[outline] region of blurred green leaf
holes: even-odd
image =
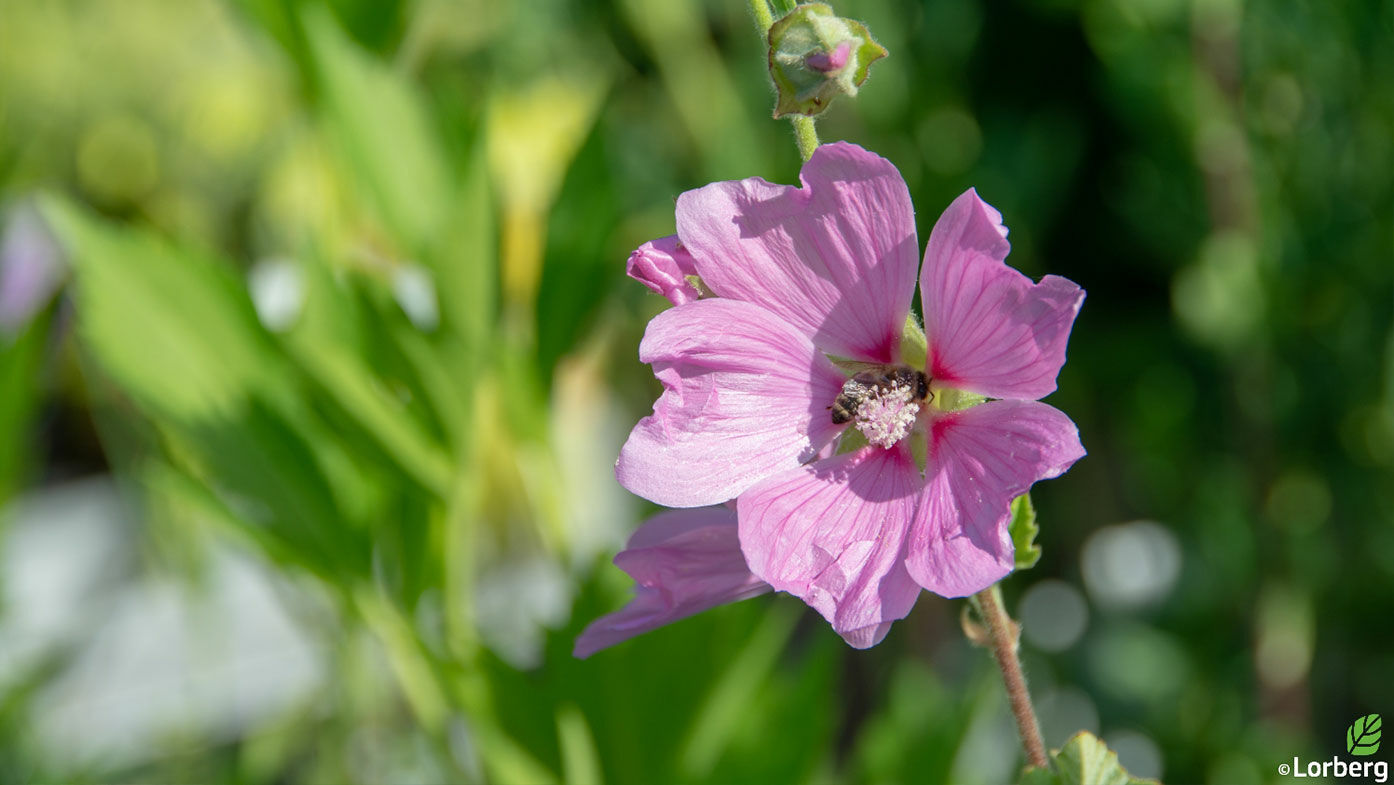
[[[367,573],[370,548],[361,538],[361,530],[349,526],[336,503],[335,496],[304,430],[304,423],[293,421],[257,400],[250,402],[237,414],[184,428],[166,429],[175,462],[200,480],[240,524],[252,530],[258,539],[273,538],[272,555],[293,561],[336,580]]]
[[[757,132],[752,120],[756,116],[741,100],[741,95],[729,67],[708,36],[702,5],[694,0],[674,0],[656,3],[643,0],[624,0],[619,7],[657,65],[672,109],[681,119],[693,144],[700,153],[704,172],[719,177],[741,177],[766,170],[768,159],[757,139]],[[740,24],[740,33],[756,43],[759,37],[747,24]]]
[[[423,98],[406,78],[361,50],[346,36],[325,7],[311,4],[304,12],[304,25],[324,98],[329,130],[335,134],[354,176],[355,185],[365,190],[376,213],[404,245],[400,250],[413,256],[431,245],[443,223],[451,197],[449,171]]]
[[[739,726],[738,720],[747,707],[750,697],[769,676],[794,629],[798,616],[792,608],[780,604],[770,607],[762,624],[712,687],[702,707],[692,719],[678,763],[685,779],[698,780],[708,776]]]
[[[472,154],[468,170],[451,207],[451,217],[436,252],[423,259],[434,268],[439,293],[443,323],[460,336],[469,353],[466,359],[477,363],[482,352],[488,345],[497,307],[498,285],[498,262],[495,221],[482,133],[477,144],[481,149]]]
[[[228,269],[199,254],[172,245],[148,231],[112,226],[63,200],[51,197],[43,203],[44,214],[73,260],[79,330],[84,345],[123,391],[135,398],[150,415],[187,423],[231,412],[255,390],[278,396],[287,378],[279,357],[267,340],[244,289]]]
[[[446,497],[453,472],[452,463],[446,454],[414,424],[402,405],[387,392],[358,358],[336,347],[324,345],[311,346],[292,344],[292,351],[305,370],[340,407],[415,481],[441,498]]]
[[[39,467],[33,463],[33,420],[39,399],[43,349],[49,337],[49,317],[40,314],[9,341],[0,336],[0,507],[30,473],[39,472]]]
[[[859,734],[850,771],[852,782],[952,782],[955,755],[969,731],[976,704],[987,703],[998,706],[1001,687],[994,674],[982,669],[972,682],[963,683],[958,679],[947,685],[945,677],[928,663],[906,658],[897,658],[888,682],[885,707],[869,718]]]
[[[569,785],[599,785],[605,781],[602,774],[594,739],[584,716],[574,704],[566,704],[557,709],[558,736],[562,755],[564,781]]]
[[[439,343],[432,343],[412,328],[401,325],[390,325],[386,330],[393,346],[398,351],[418,383],[425,399],[445,430],[451,452],[455,456],[463,455],[467,449],[467,441],[471,438],[473,414],[472,409],[475,392],[473,383],[479,371],[477,367],[466,368],[450,362],[451,358],[461,357],[457,344],[447,341],[451,345],[443,349]]]
[[[353,593],[354,606],[367,625],[381,641],[388,651],[388,659],[407,699],[419,722],[431,733],[441,733],[448,715],[449,709],[438,683],[434,669],[409,621],[373,586],[361,586]]]
[[[1009,530],[1015,549],[1015,568],[1019,570],[1031,568],[1039,561],[1042,551],[1040,546],[1034,542],[1039,531],[1034,508],[1028,492],[1014,499],[1011,504],[1011,519]]]
[[[484,765],[492,781],[503,783],[535,783],[539,785],[553,785],[559,782],[556,776],[532,756],[528,751],[491,724],[478,724],[475,729],[481,748]]]

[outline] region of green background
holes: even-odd
[[[796,182],[799,161],[787,123],[775,121],[765,59],[747,8],[735,0],[648,2],[9,0],[0,4],[0,206],[7,229],[3,266],[32,271],[65,259],[61,293],[27,298],[0,326],[0,782],[998,782],[1013,777],[1021,755],[990,660],[959,631],[960,603],[926,595],[879,647],[854,652],[796,599],[770,596],[719,609],[578,662],[569,650],[581,627],[624,602],[630,583],[607,560],[651,509],[616,486],[610,468],[623,437],[659,391],[635,350],[646,321],[667,304],[622,274],[630,249],[673,230],[673,198],[719,178]],[[1036,488],[1043,561],[1003,584],[1009,608],[1025,622],[1024,659],[1051,747],[1082,726],[1101,734],[1135,773],[1176,782],[1276,782],[1279,762],[1344,754],[1344,731],[1356,716],[1394,712],[1394,188],[1394,3],[1303,0],[870,0],[837,4],[889,49],[855,101],[837,101],[818,125],[824,140],[849,139],[891,159],[909,182],[922,241],[950,199],[974,185],[1011,226],[1011,263],[1029,275],[1063,274],[1089,291],[1052,403],[1077,421],[1089,455],[1063,477]]]

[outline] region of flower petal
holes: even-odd
[[[755,482],[808,461],[839,432],[828,410],[846,379],[807,339],[769,311],[749,303],[713,297],[663,311],[651,321],[640,347],[640,360],[651,364],[665,389],[651,415],[638,422],[621,452],[615,469],[618,481],[628,490],[660,504],[673,507],[693,507],[730,501]]]
[[[23,331],[31,321],[47,304],[63,284],[68,272],[62,251],[53,233],[34,206],[22,202],[4,215],[4,225],[0,233],[0,339],[6,339]]]
[[[691,254],[679,243],[676,235],[655,239],[642,245],[631,254],[626,265],[627,274],[653,291],[664,296],[675,305],[681,305],[698,299],[699,293],[696,287],[686,279],[686,275],[695,275],[696,271]]]
[[[1057,477],[1085,454],[1075,425],[1065,414],[1047,404],[1031,401],[994,401],[938,417],[932,425],[924,491],[919,502],[907,547],[909,572],[921,586],[944,597],[964,597],[988,587],[1013,570],[1014,552],[1008,531],[1011,500],[1028,490],[1035,481]]]
[[[1004,263],[1010,248],[1000,214],[970,189],[953,202],[934,226],[926,251],[920,284],[929,346],[927,366],[936,383],[996,398],[1038,399],[1055,390],[1071,327],[1084,299],[1084,291],[1067,279],[1048,274],[1037,284]]]
[[[722,604],[731,603],[768,592],[771,587],[751,574],[740,551],[735,512],[723,506],[663,512],[642,525],[631,537],[627,547],[616,556],[613,562],[637,581],[635,596],[624,608],[593,621],[576,640],[573,655],[582,658],[637,635]]]
[[[758,178],[715,183],[680,195],[677,202],[677,233],[693,255],[703,282],[719,296],[757,303],[785,319],[830,354],[876,362],[893,362],[913,294],[917,246],[911,201],[904,181],[890,162],[853,144],[835,143],[819,147],[801,171],[802,188],[772,184]]]
[[[904,541],[921,483],[916,466],[904,442],[889,450],[867,447],[778,475],[747,490],[737,501],[741,545],[752,572],[779,590],[791,592],[819,611],[852,646],[863,649],[881,641],[893,621],[907,616],[920,591],[904,567]]]

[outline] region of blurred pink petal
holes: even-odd
[[[692,257],[678,242],[677,235],[655,239],[642,245],[631,254],[627,263],[627,274],[653,291],[664,296],[675,305],[681,305],[698,299],[699,293],[696,287],[686,279],[686,275],[695,275],[696,271]]]
[[[774,588],[798,596],[821,613],[852,646],[863,649],[881,641],[892,621],[908,615],[920,590],[904,567],[904,539],[922,481],[904,442],[893,449],[867,447],[778,475],[749,489],[737,500],[741,545],[753,573],[769,582]]]
[[[1059,476],[1084,454],[1075,424],[1059,410],[1037,401],[992,401],[960,411],[938,415],[932,423],[925,486],[910,529],[907,567],[918,584],[944,597],[966,596],[987,588],[1013,570],[1014,550],[1008,532],[1011,499],[1028,491],[1034,482]]]
[[[750,573],[740,549],[735,512],[723,506],[664,512],[649,520],[633,534],[626,549],[616,556],[614,562],[637,582],[634,598],[622,609],[596,620],[584,630],[575,643],[574,655],[582,658],[642,633],[720,605],[734,602],[771,591],[770,587]]]
[[[56,294],[67,275],[67,268],[60,247],[36,209],[28,204],[20,204],[8,211],[0,238],[0,333],[19,333]]]
[[[622,449],[616,467],[617,480],[630,491],[667,507],[693,507],[729,501],[758,480],[798,466],[811,458],[840,430],[829,419],[827,407],[840,390],[844,377],[805,337],[759,306],[733,300],[705,299],[663,311],[651,321],[640,347],[640,360],[651,365],[665,388],[651,415],[640,420]]]
[[[920,282],[930,348],[927,369],[937,385],[966,390],[995,398],[1037,399],[1054,391],[1071,328],[1085,295],[1077,285],[1059,276],[1046,276],[1038,285],[1003,262],[1010,248],[1000,214],[970,189],[954,201],[936,223],[928,243]]]
[[[715,183],[680,195],[677,204],[677,233],[694,258],[702,280],[717,296],[758,303],[810,338],[821,349],[834,355],[876,362],[893,361],[914,291],[917,250],[913,210],[905,183],[891,162],[850,143],[837,143],[820,146],[801,171],[802,188],[772,184],[759,178]]]

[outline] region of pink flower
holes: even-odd
[[[727,535],[719,558],[713,545],[692,557],[721,565],[707,586],[651,574],[634,605],[592,626],[601,629],[616,615],[641,614],[644,629],[684,616],[753,580],[798,596],[821,613],[850,644],[861,649],[881,641],[892,622],[908,614],[922,588],[947,597],[969,596],[1009,574],[1015,557],[1008,531],[1010,502],[1038,480],[1057,477],[1085,454],[1072,420],[1038,399],[1052,392],[1084,293],[1075,283],[1053,275],[1036,283],[1004,264],[1009,248],[1001,216],[971,189],[953,202],[934,226],[919,275],[928,349],[925,356],[904,356],[906,323],[914,293],[918,247],[908,189],[891,163],[850,143],[821,146],[801,172],[801,189],[755,179],[715,183],[679,196],[676,237],[646,245],[666,249],[663,282],[648,284],[679,305],[653,318],[639,349],[665,388],[652,413],[635,427],[617,462],[616,477],[628,490],[665,506],[695,507],[735,500],[739,554]],[[694,300],[672,271],[692,270],[716,297]],[[675,542],[663,554],[674,565],[685,559],[685,544]],[[614,630],[586,634],[606,646],[623,638]],[[749,572],[733,568],[740,555]]]

